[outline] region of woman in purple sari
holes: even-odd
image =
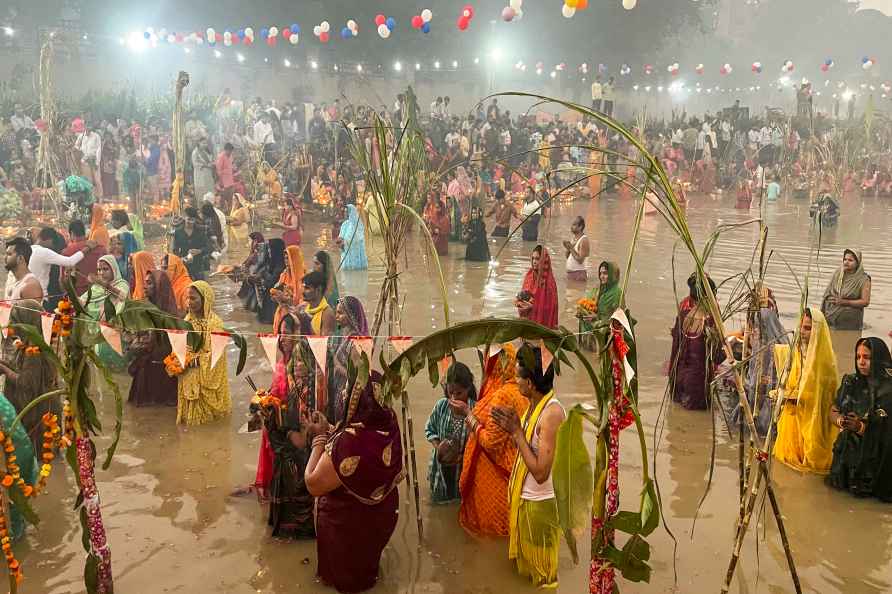
[[[308,489],[317,499],[316,527],[318,562],[317,573],[322,582],[344,593],[362,592],[373,587],[378,579],[381,554],[397,525],[399,500],[397,486],[403,477],[401,435],[395,412],[379,403],[382,376],[374,371],[364,387],[354,380],[344,417],[330,434],[325,416],[317,411],[309,428],[314,437],[305,476]]]

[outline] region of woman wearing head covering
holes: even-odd
[[[223,331],[224,327],[222,321],[213,310],[215,295],[210,285],[204,281],[196,281],[191,284],[188,302],[188,311],[185,320],[191,324],[194,330],[201,333],[202,341],[198,351],[187,348],[187,357],[193,360],[179,377],[178,388],[177,423],[189,425],[201,425],[231,414],[231,401],[227,370],[226,357],[222,355],[213,367],[211,363],[211,332]]]
[[[301,303],[303,294],[302,280],[305,273],[303,256],[300,246],[293,245],[284,250],[283,265],[278,275],[270,286],[276,288],[277,294],[274,302],[271,298],[271,303],[275,308],[272,321],[274,328],[278,328],[282,320],[291,310],[295,306]],[[280,240],[270,240],[270,244]]]
[[[830,328],[842,330],[863,330],[864,309],[870,305],[871,289],[871,278],[864,270],[861,254],[847,249],[844,252],[842,264],[833,275],[825,291],[821,309]]]
[[[4,396],[19,413],[36,398],[52,390],[56,384],[57,371],[46,356],[29,356],[25,354],[25,348],[14,347],[16,338],[12,336],[6,336],[3,340],[4,359],[0,363],[0,373],[5,376]],[[61,414],[61,399],[49,399],[35,406],[22,418],[22,424],[33,446],[33,452],[42,452],[43,436],[44,427],[41,420],[44,414],[49,413]],[[35,300],[22,300],[14,303],[10,318],[10,325],[17,324],[30,325],[41,333],[41,303]],[[24,457],[19,455],[20,461]]]
[[[397,525],[399,501],[397,486],[403,479],[403,455],[400,429],[394,411],[379,402],[382,378],[377,372],[373,372],[364,385],[357,379],[351,383],[345,416],[328,437],[328,423],[321,414],[316,414],[310,427],[311,434],[315,435],[306,474],[307,488],[317,499],[317,574],[323,583],[345,593],[360,592],[372,588],[378,580],[381,554]]]
[[[128,346],[128,350],[132,358],[127,370],[132,378],[128,401],[135,406],[177,406],[177,379],[168,375],[163,361],[171,352],[171,346],[165,332],[151,331],[138,332]],[[144,274],[145,299],[170,316],[179,317],[179,312],[171,284],[166,273],[159,270],[151,270]]]
[[[501,346],[501,350],[487,359],[483,380],[478,400],[472,408],[451,401],[451,407],[455,414],[464,418],[469,434],[464,451],[459,484],[461,503],[459,518],[460,523],[467,532],[477,536],[507,536],[509,531],[508,480],[517,455],[517,449],[510,436],[497,427],[492,419],[492,410],[497,409],[513,409],[520,419],[528,408],[528,402],[521,394],[516,383],[516,350],[510,343]]]
[[[620,306],[621,292],[619,266],[613,262],[603,261],[599,266],[598,270],[599,286],[587,292],[586,299],[597,302],[597,311],[580,313],[580,332],[587,348],[594,348],[594,343],[590,334],[593,329],[592,323],[597,320],[607,321]]]
[[[176,300],[178,309],[183,312],[187,311],[189,290],[192,280],[184,263],[180,257],[172,253],[169,253],[164,256],[164,268],[169,278]]]
[[[110,239],[108,230],[105,223],[106,215],[105,210],[101,204],[97,203],[92,205],[92,213],[90,226],[88,240],[94,241],[105,249],[108,248]]]
[[[346,206],[347,218],[342,224],[339,237],[337,241],[342,250],[341,265],[342,270],[366,270],[368,266],[365,248],[365,228],[355,205],[349,204]]]
[[[427,217],[427,224],[433,240],[436,251],[439,256],[444,256],[448,255],[448,247],[450,228],[450,219],[446,207],[440,199],[436,198],[431,212]]]
[[[491,258],[488,245],[487,234],[482,210],[475,205],[470,212],[470,218],[464,232],[467,243],[465,260],[469,261],[482,262],[489,262]]]
[[[838,489],[847,490],[857,497],[873,496],[887,502],[892,502],[892,403],[892,357],[884,341],[878,338],[873,337],[860,339],[856,346],[856,372],[844,376],[836,398],[836,404],[831,408],[830,419],[841,430],[833,447],[833,458],[827,484]]]
[[[369,329],[367,319],[362,303],[358,298],[351,296],[345,296],[337,302],[335,313],[338,329],[338,335],[330,338],[329,349],[335,356],[329,357],[330,367],[328,375],[328,406],[327,417],[335,422],[343,417],[346,404],[346,389],[348,381],[348,357],[354,356],[354,363],[358,362],[358,350],[349,338],[369,336]]]
[[[287,198],[283,206],[282,222],[278,226],[284,230],[282,239],[287,246],[295,245],[300,246],[303,227],[302,210],[299,204],[293,199]]]
[[[536,245],[531,254],[531,267],[527,272],[524,279],[521,293],[517,295],[516,305],[520,317],[540,324],[549,328],[558,328],[558,307],[556,282],[552,270],[550,256],[548,251],[543,245]]]
[[[474,187],[468,175],[464,166],[457,166],[455,177],[449,184],[447,188],[447,195],[449,198],[450,208],[451,240],[458,241],[462,239],[463,234],[462,225],[463,217],[468,214],[469,200]]]
[[[331,304],[336,304],[339,299],[339,292],[335,266],[330,255],[325,251],[319,251],[314,255],[313,265],[314,269],[324,275],[326,279],[325,296],[326,301]]]
[[[97,273],[90,279],[91,285],[87,292],[80,296],[80,301],[85,307],[89,316],[98,322],[107,321],[106,314],[106,301],[110,300],[116,313],[120,312],[129,296],[129,283],[123,279],[115,257],[111,254],[99,258],[97,265]],[[125,359],[120,355],[104,340],[100,340],[95,349],[98,356],[106,365],[114,369],[123,369],[126,365]],[[99,333],[99,328],[97,324],[90,328],[92,332]]]
[[[257,274],[261,262],[265,259],[267,246],[264,236],[258,232],[252,232],[249,236],[250,253],[238,268],[238,273],[231,276],[236,281],[241,280],[241,285],[237,295],[242,302],[245,309],[249,311],[256,311],[258,301],[255,286],[250,280],[250,277]]]
[[[778,375],[774,360],[774,347],[778,345],[788,345],[787,333],[780,321],[776,307],[762,307],[755,314],[751,327],[748,352],[753,356],[748,365],[745,384],[746,394],[753,412],[756,428],[760,436],[764,436],[768,431],[772,422],[773,409],[769,394],[770,389],[776,385]],[[735,390],[734,396],[738,399],[730,410],[729,420],[732,426],[739,426],[742,413],[739,403],[739,398]]]
[[[154,271],[156,267],[153,255],[145,251],[140,251],[130,255],[130,267],[131,273],[130,284],[131,298],[135,300],[143,300],[146,296],[145,281],[149,272]]]
[[[249,237],[250,231],[250,221],[251,217],[250,210],[251,206],[244,197],[240,193],[236,193],[229,216],[229,223],[230,245],[237,246],[243,246]]]
[[[829,329],[823,314],[816,310],[806,309],[800,321],[800,334],[799,343],[793,346],[791,354],[791,345],[777,345],[774,350],[776,370],[784,370],[792,357],[785,387],[783,408],[778,423],[774,454],[775,458],[797,470],[827,475],[831,465],[833,444],[839,430],[830,420],[830,411],[839,383],[836,357],[834,353]]]
[[[708,406],[707,394],[717,366],[722,363],[725,357],[719,340],[714,333],[714,322],[707,309],[702,290],[696,276],[692,274],[688,280],[690,295],[681,302],[675,324],[672,330],[672,348],[669,367],[670,373],[670,383],[673,401],[690,410],[705,410]],[[714,294],[716,289],[713,281],[708,280]]]

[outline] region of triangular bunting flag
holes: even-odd
[[[54,314],[46,312],[41,312],[41,320],[42,334],[45,342],[49,345],[51,344],[52,336],[52,330],[54,318]]]
[[[389,340],[397,352],[401,355],[412,346],[413,342],[413,337],[396,336],[392,336]]]
[[[275,369],[278,356],[278,346],[279,334],[257,334],[260,340],[271,367]]]
[[[186,330],[172,329],[168,329],[166,332],[172,349],[172,353],[175,355],[181,366],[185,368],[186,364],[187,340],[188,334]]]
[[[619,307],[610,318],[615,320],[621,324],[630,336],[632,336],[631,326],[624,310]],[[632,381],[635,375],[635,370],[633,369],[626,356],[623,357],[625,376],[627,384]]]
[[[438,363],[439,377],[441,383],[446,381],[447,372],[451,364],[451,358],[447,355],[442,358]]]
[[[12,310],[12,305],[7,302],[0,302],[0,327],[4,327],[8,326]]]
[[[370,364],[372,363],[373,343],[373,339],[370,337],[361,337],[355,336],[350,338],[360,351],[366,354]]]
[[[488,359],[497,355],[502,351],[502,343],[494,343],[487,346],[487,359]]]
[[[543,373],[546,373],[554,358],[553,354],[549,350],[545,344],[543,339],[539,339],[539,345],[541,352],[542,365]]]
[[[224,332],[211,332],[211,368],[215,367],[221,356],[225,353],[225,349],[231,337],[230,333]]]
[[[122,357],[124,356],[120,332],[114,327],[104,322],[100,322],[100,331],[103,337],[111,348]]]
[[[307,340],[319,366],[323,373],[324,373],[326,369],[327,356],[328,336],[308,336]]]

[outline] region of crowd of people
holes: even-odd
[[[212,124],[194,123],[189,128],[185,202],[181,217],[171,217],[165,249],[146,246],[143,205],[163,202],[170,194],[174,157],[164,128],[120,121],[88,125],[85,117],[72,123],[79,168],[62,183],[70,219],[66,233],[47,225],[6,241],[6,301],[13,304],[12,321],[38,325],[41,311],[54,311],[69,279],[86,308],[93,332],[129,300],[147,300],[165,315],[187,321],[203,338],[178,366],[168,336],[152,330],[125,335],[123,354],[101,340],[95,351],[106,366],[131,375],[129,399],[134,406],[176,406],[179,425],[211,424],[233,412],[226,358],[212,358],[212,333],[225,331],[208,278],[214,273],[237,283],[241,305],[279,339],[272,380],[252,402],[253,423],[262,433],[255,480],[250,487],[268,507],[274,537],[317,540],[319,578],[343,593],[372,588],[378,577],[380,556],[395,528],[404,473],[401,428],[394,413],[380,398],[382,378],[375,373],[364,383],[353,373],[363,352],[352,339],[369,335],[369,322],[361,299],[340,293],[338,276],[368,268],[360,173],[347,148],[351,133],[373,113],[391,123],[406,122],[407,96],[400,95],[392,111],[325,105],[303,120],[295,106],[255,101],[246,110],[224,93]],[[504,344],[487,351],[479,383],[468,366],[453,361],[443,380],[444,394],[428,417],[424,434],[431,447],[428,478],[432,503],[458,504],[458,522],[472,536],[508,537],[509,558],[536,586],[556,586],[560,532],[552,474],[558,428],[567,416],[554,391],[554,373],[536,346]],[[630,191],[609,172],[626,168],[613,155],[635,150],[592,120],[545,123],[501,109],[496,98],[465,118],[449,114],[449,98],[434,100],[424,126],[430,168],[455,167],[427,196],[421,214],[439,256],[448,257],[450,243],[464,243],[468,262],[489,262],[491,238],[507,238],[516,226],[530,250],[530,264],[514,300],[518,317],[556,330],[560,322],[555,264],[547,247],[539,241],[539,223],[549,215],[554,190],[581,179],[577,164],[603,167],[582,184],[581,196]],[[827,474],[830,486],[892,501],[892,359],[883,340],[867,337],[856,344],[856,373],[839,377],[829,329],[861,330],[872,287],[859,252],[847,250],[818,307],[804,310],[792,345],[768,290],[749,325],[744,352],[759,353],[760,366],[751,365],[745,388],[761,433],[769,429],[776,400],[783,398],[773,455],[798,470]],[[719,169],[776,199],[781,191],[766,169],[797,157],[791,134],[776,126],[747,130],[733,110],[721,117],[687,121],[684,130],[648,132],[648,143],[678,183],[706,193],[725,183]],[[714,323],[705,305],[704,288],[692,275],[673,330],[669,371],[672,399],[687,409],[709,409],[711,382],[731,366],[725,346],[714,341]],[[594,325],[607,322],[623,302],[619,265],[594,258],[583,217],[575,218],[560,255],[568,281],[587,289],[576,316],[581,341],[590,347]],[[6,420],[8,404],[18,411],[57,382],[43,359],[23,356],[4,340],[0,373],[7,378],[0,413]],[[3,184],[23,192],[31,190],[28,175],[16,174],[40,127],[17,107],[10,121],[15,141],[10,149],[4,133]],[[319,204],[339,252],[318,251],[305,260],[304,207]],[[42,414],[55,405],[49,400],[22,420],[27,435],[39,446]],[[329,337],[326,369],[320,371],[308,337]],[[596,110],[611,111],[609,81],[598,90]],[[720,396],[729,419],[741,418],[733,394]],[[261,172],[253,199],[245,181],[248,170]],[[103,206],[128,194],[130,209]],[[790,371],[783,386],[776,383],[789,360]],[[578,146],[587,144],[611,149],[608,154]],[[228,263],[248,250],[238,266]]]

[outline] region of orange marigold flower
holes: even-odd
[[[1,484],[5,487],[10,487],[13,483],[13,479],[12,475],[8,474],[6,474],[0,483]]]
[[[34,491],[33,487],[29,485],[25,485],[24,489],[23,487],[23,492],[26,497],[31,497]]]

